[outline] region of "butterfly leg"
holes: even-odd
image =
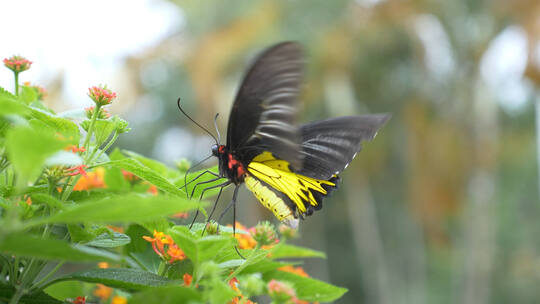
[[[199,201],[202,200],[204,193],[208,190],[214,189],[216,188],[220,188],[218,195],[213,207],[211,215],[209,217],[207,223],[210,219],[210,218],[216,207],[223,189],[223,188],[227,186],[232,182],[228,181],[224,182],[224,183],[208,187],[204,189],[203,190],[199,198]],[[189,229],[191,229],[195,222],[195,221],[199,214],[199,209],[197,209],[196,213],[189,227]],[[203,229],[203,233],[204,235],[204,231]],[[203,228],[206,229],[206,228],[207,227]]]
[[[192,198],[195,192],[196,188],[200,185],[214,182],[220,179],[222,179],[222,177],[218,176],[218,177],[205,181],[200,182],[196,184],[195,185],[192,190],[191,195],[190,194],[189,198]]]
[[[183,186],[185,190],[187,196],[188,191],[187,189],[187,185],[188,185],[195,181],[201,177],[205,174],[209,174],[208,173],[216,177],[219,177],[219,174],[213,172],[209,170],[206,170],[204,171],[188,182],[186,181],[186,177],[184,178],[185,182],[184,186]],[[187,177],[187,174],[186,175]]]
[[[233,237],[235,237],[236,233],[236,203],[238,191],[240,187],[240,185],[236,185],[231,202],[229,204],[222,213],[219,218],[218,223],[222,221],[221,220],[225,213],[229,210],[232,205],[233,209]],[[235,244],[235,249],[238,254],[241,258],[245,260],[246,259],[239,251],[238,247]]]

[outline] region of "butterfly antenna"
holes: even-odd
[[[221,143],[221,138],[219,130],[217,124],[217,119],[219,115],[219,113],[216,113],[214,120],[214,124],[216,132],[217,132],[218,138],[218,144]]]
[[[178,98],[177,103],[177,105],[180,111],[190,120],[199,127],[210,135],[216,142],[216,144],[220,145],[216,137],[207,129],[198,123],[187,114],[182,108],[180,102],[181,104],[181,98]]]

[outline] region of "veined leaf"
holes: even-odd
[[[167,179],[155,171],[145,166],[137,160],[133,159],[122,159],[110,161],[107,165],[123,169],[130,172],[154,185],[161,190],[167,193],[185,197],[185,193]]]
[[[143,196],[135,194],[125,194],[127,195],[113,196],[95,201],[89,201],[64,210],[49,217],[40,219],[33,222],[28,221],[28,225],[33,225],[47,223],[66,223],[89,222],[103,223],[136,222],[143,222],[180,212],[191,210],[199,207],[199,203],[182,198],[176,197],[170,197],[162,195],[158,196]]]
[[[172,284],[176,282],[166,278],[143,270],[120,268],[117,269],[113,268],[108,268],[106,269],[95,269],[73,273],[55,280],[57,282],[69,280],[75,280],[93,283],[100,283],[110,287],[119,288],[127,290],[139,290],[151,287],[162,286]]]
[[[111,234],[107,233],[103,233],[99,235],[89,242],[85,243],[84,245],[96,247],[109,248],[122,246],[130,243],[132,241],[128,235],[116,232],[112,232]]]
[[[55,115],[39,109],[31,107],[27,107],[30,111],[30,115],[35,119],[39,120],[51,127],[55,130],[63,135],[67,141],[73,144],[79,144],[80,134],[78,126],[73,122],[67,119],[59,117]]]
[[[339,287],[323,282],[319,280],[307,277],[303,277],[289,272],[279,271],[265,273],[263,276],[265,280],[269,280],[273,279],[281,281],[285,281],[293,284],[293,286],[299,299],[311,302],[331,302],[340,298],[348,290],[345,288]]]
[[[118,261],[120,257],[110,252],[80,245],[74,245],[62,240],[42,238],[21,233],[6,235],[0,242],[0,251],[16,255],[30,257],[34,257],[47,260],[86,261]]]

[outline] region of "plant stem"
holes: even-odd
[[[158,269],[158,275],[163,276],[165,275],[165,271],[167,270],[166,264],[164,262],[160,262]]]
[[[50,277],[56,273],[65,262],[66,261],[62,261],[58,263],[50,272],[37,282],[36,282],[32,288],[33,289],[41,289],[48,285],[50,282],[45,283]]]
[[[15,95],[18,96],[19,87],[18,82],[18,74],[19,74],[18,72],[14,72],[15,86]]]
[[[103,153],[107,151],[117,139],[119,135],[119,134],[116,130],[113,136],[113,137],[107,144],[100,152],[95,158],[95,159],[99,159]],[[89,163],[93,161],[94,160],[93,157],[98,148],[96,146],[96,148],[93,152],[88,161]]]
[[[16,286],[16,291],[15,293],[10,300],[9,304],[18,304],[20,300],[24,293],[24,290],[22,286]]]
[[[101,105],[96,104],[93,115],[91,119],[91,122],[89,127],[88,130],[83,147],[84,148],[89,152],[88,146],[92,135],[95,124],[96,119],[97,121],[98,114],[100,110]]]

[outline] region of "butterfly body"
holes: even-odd
[[[217,144],[212,147],[212,152],[214,156],[218,158],[220,176],[228,179],[236,185],[243,183],[245,178],[246,170],[244,164],[240,161],[229,151],[225,145],[217,145]]]
[[[302,76],[303,58],[301,47],[295,42],[284,42],[271,47],[256,59],[244,78],[231,109],[227,131],[227,141],[225,145],[216,144],[212,148],[213,155],[217,157],[219,162],[219,177],[228,179],[227,185],[233,182],[236,186],[231,205],[235,206],[238,187],[243,183],[267,209],[272,211],[279,220],[294,227],[298,224],[298,219],[303,218],[322,208],[322,202],[337,186],[340,174],[360,150],[362,141],[372,140],[381,126],[391,117],[385,114],[340,117],[313,122],[298,126],[296,120],[297,99]]]

